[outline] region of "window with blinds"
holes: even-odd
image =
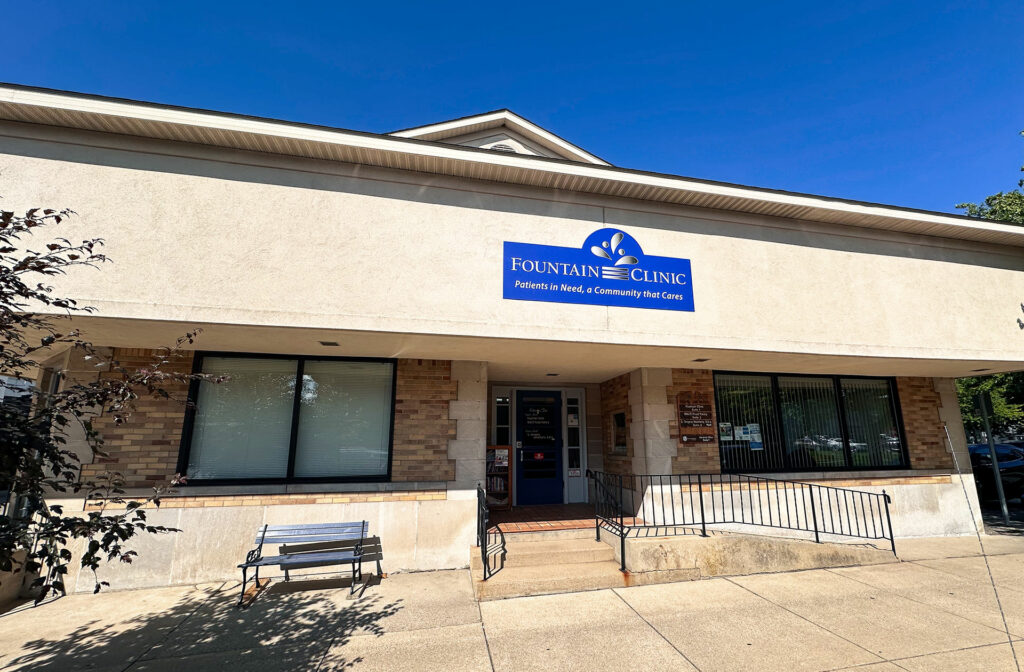
[[[230,377],[225,383],[198,382],[192,392],[191,432],[184,447],[187,477],[197,481],[238,480],[383,480],[389,475],[393,400],[394,364],[389,361],[381,361],[243,356],[199,356],[202,372]]]
[[[721,465],[724,472],[820,471],[900,467],[907,465],[894,386],[891,379],[854,377],[725,373],[714,375]]]

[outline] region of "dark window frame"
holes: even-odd
[[[206,357],[297,360],[295,394],[293,402],[288,451],[287,473],[285,477],[257,478],[248,477],[236,478],[188,479],[186,484],[207,486],[226,485],[268,485],[310,483],[367,483],[392,482],[398,359],[388,358],[299,355],[291,355],[272,353],[246,353],[215,351],[195,351],[193,359],[192,374],[202,373],[203,361]],[[387,472],[379,476],[294,477],[294,473],[301,402],[302,378],[306,361],[341,361],[386,363],[391,365],[391,401],[388,441]],[[188,400],[179,447],[177,470],[178,474],[187,474],[193,436],[199,389],[202,381],[192,380],[189,387]]]
[[[610,411],[607,416],[610,424],[610,454],[616,456],[628,456],[629,452],[629,418],[626,409]],[[618,427],[616,421],[616,417],[620,415],[623,417],[622,434],[622,445],[618,445],[616,440],[618,432]]]
[[[719,420],[719,389],[717,383],[717,375],[737,375],[769,377],[775,418],[773,430],[777,431],[782,443],[781,457],[783,473],[820,472],[836,472],[891,471],[910,469],[909,447],[907,442],[896,378],[888,376],[815,374],[780,372],[712,370],[712,379],[714,388],[716,425]],[[828,379],[832,381],[846,460],[848,464],[841,467],[798,467],[790,464],[788,451],[784,450],[786,438],[783,426],[778,381],[779,377],[794,377]],[[892,409],[901,447],[900,456],[901,461],[899,465],[860,466],[852,465],[852,458],[846,407],[841,384],[842,379],[884,380],[888,383]],[[721,449],[718,454],[721,473],[780,473],[779,469],[727,469],[723,463]]]

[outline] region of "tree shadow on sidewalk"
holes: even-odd
[[[382,620],[401,610],[400,600],[386,603],[371,590],[358,599],[349,600],[346,581],[318,581],[274,582],[246,609],[236,609],[238,583],[193,591],[168,599],[174,602],[163,606],[145,591],[127,591],[102,595],[104,604],[91,607],[88,601],[95,596],[76,595],[6,615],[0,625],[6,631],[14,619],[23,619],[22,625],[31,628],[35,622],[46,635],[17,644],[9,641],[0,651],[0,667],[47,672],[82,670],[229,669],[253,667],[265,671],[279,669],[318,669],[331,648],[345,645],[353,635],[383,635]],[[341,669],[357,663],[359,659],[348,660],[336,650],[325,669]],[[153,603],[152,608],[132,604],[134,600]]]
[[[999,504],[995,502],[982,502],[982,509],[985,531],[988,534],[1011,535],[1024,535],[1024,500],[1016,499],[1007,501],[1010,520],[1008,525],[1004,522]]]

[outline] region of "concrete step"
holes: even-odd
[[[635,574],[621,571],[617,561],[607,561],[541,566],[510,567],[506,566],[486,581],[482,581],[482,573],[478,570],[473,570],[474,588],[477,599],[483,601],[528,596],[552,594],[696,580],[701,578],[699,571],[695,569],[657,571]]]
[[[594,541],[592,537],[585,539],[546,539],[523,541],[515,539],[507,541],[505,567],[520,567],[587,563],[614,560],[615,556],[613,549],[606,543]],[[471,567],[475,570],[480,570],[483,565],[478,548],[471,555]]]
[[[478,569],[474,571],[474,583],[477,599],[484,601],[516,597],[604,589],[625,586],[623,575],[620,571],[618,563],[613,560],[606,561],[542,566],[511,567],[507,565],[485,582]]]

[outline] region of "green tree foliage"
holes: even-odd
[[[7,506],[0,508],[0,572],[26,572],[33,575],[39,601],[52,593],[65,593],[64,578],[74,557],[73,548],[82,548],[77,560],[83,568],[95,571],[103,562],[131,562],[135,554],[127,544],[136,535],[174,531],[147,523],[146,506],[159,504],[159,497],[176,481],[168,474],[168,483],[141,497],[126,498],[121,474],[110,471],[90,481],[82,478],[80,458],[69,446],[69,437],[83,435],[94,456],[103,456],[103,438],[93,427],[93,419],[101,412],[111,415],[115,423],[129,422],[134,402],[141,397],[171,398],[164,385],[211,377],[168,371],[166,365],[179,356],[178,350],[192,341],[197,332],[186,334],[171,348],[162,349],[149,367],[127,369],[82,339],[76,330],[59,330],[61,318],[94,311],[58,294],[47,281],[77,267],[96,267],[108,259],[98,251],[104,242],[96,238],[76,244],[64,238],[40,238],[46,228],[57,226],[74,213],[47,209],[33,209],[22,215],[0,210],[0,391],[5,402],[0,404],[0,491],[8,490],[12,495]],[[105,374],[82,384],[67,381],[55,390],[41,390],[32,385],[44,359],[70,348]],[[81,512],[67,512],[59,505],[46,503],[52,497],[81,497],[91,505]],[[96,580],[95,590],[106,584]]]
[[[958,394],[965,427],[969,434],[979,436],[981,429],[981,421],[976,407],[975,394],[986,390],[991,394],[995,416],[993,420],[993,433],[999,434],[1024,424],[1024,371],[989,376],[965,378],[957,381]],[[1024,192],[1020,188],[1010,191],[997,193],[986,198],[983,203],[962,203],[955,206],[969,216],[1010,223],[1024,225]],[[1018,187],[1024,188],[1024,178],[1018,182]],[[1018,322],[1024,330],[1024,323],[1018,318]]]
[[[982,392],[989,392],[992,399],[994,417],[990,419],[994,434],[1000,434],[1020,424],[1024,416],[1024,377],[1019,373],[1005,373],[988,376],[963,378],[956,381],[965,430],[971,435],[979,438],[984,426],[975,402],[976,395]]]
[[[1024,178],[1018,182],[1018,189],[997,193],[986,198],[983,203],[960,203],[956,207],[964,211],[967,216],[1024,225],[1024,192],[1019,188],[1024,188]],[[1024,165],[1020,169],[1024,173]],[[1024,137],[1024,130],[1020,133]]]
[[[989,196],[981,204],[969,203],[957,204],[958,208],[963,209],[968,216],[1017,224],[1024,225],[1024,192],[1019,189],[1006,192],[1002,192]],[[1020,180],[1020,186],[1024,187],[1024,180]]]

